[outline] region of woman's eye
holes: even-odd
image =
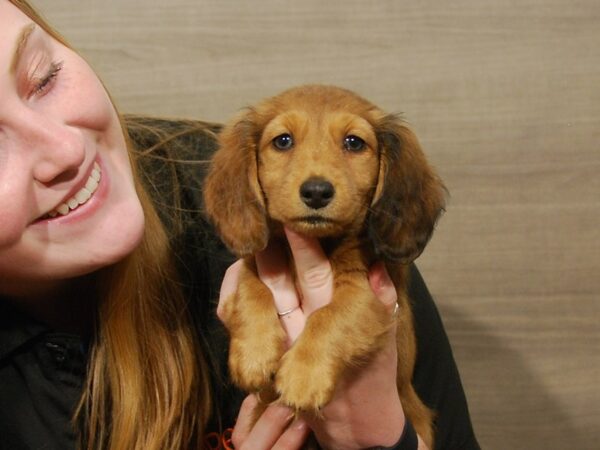
[[[30,91],[30,96],[35,95],[44,94],[49,88],[55,80],[63,66],[62,62],[55,63],[53,62],[50,67],[47,73],[41,78],[35,79],[33,88],[31,92]]]
[[[344,142],[344,148],[349,151],[354,152],[358,152],[363,150],[366,146],[365,141],[359,137],[354,135],[350,135],[345,137]]]
[[[274,147],[280,150],[288,150],[292,148],[294,144],[293,137],[289,134],[281,134],[273,139],[272,143],[273,143]]]

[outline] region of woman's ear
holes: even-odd
[[[383,257],[403,263],[409,263],[420,255],[431,236],[437,220],[445,207],[446,190],[441,181],[427,162],[415,134],[396,116],[386,115],[375,126],[380,152],[380,173],[368,225],[369,236],[374,244],[376,252]]]
[[[257,147],[260,136],[260,129],[255,119],[254,111],[248,110],[228,124],[219,135],[219,147],[212,159],[204,186],[204,203],[207,216],[215,226],[224,243],[238,256],[250,255],[266,247],[269,237],[264,198],[258,181],[257,158]]]

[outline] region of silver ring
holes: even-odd
[[[289,309],[282,312],[277,311],[277,315],[280,317],[284,317],[284,316],[288,315],[298,309],[299,309],[299,306],[295,306],[295,307]]]
[[[394,318],[398,315],[400,307],[397,301],[394,306],[394,309],[391,316]]]

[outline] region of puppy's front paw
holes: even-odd
[[[320,409],[328,403],[333,396],[337,380],[337,372],[332,365],[317,363],[318,358],[302,358],[298,348],[292,348],[282,359],[275,380],[275,387],[280,396],[280,401],[294,409],[318,414]]]
[[[272,384],[274,376],[278,368],[280,358],[283,352],[284,340],[273,341],[266,345],[261,341],[259,345],[251,339],[232,339],[230,347],[229,366],[231,377],[235,384],[248,392],[254,392],[262,389],[267,386]]]

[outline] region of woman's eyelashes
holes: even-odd
[[[29,93],[28,97],[31,97],[35,95],[43,95],[48,92],[56,80],[59,74],[63,67],[63,62],[52,62],[44,75],[40,77],[33,77],[32,82],[32,87]]]

